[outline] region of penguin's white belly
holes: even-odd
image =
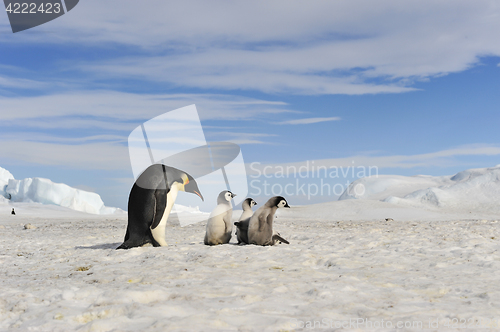
[[[207,224],[207,232],[211,237],[218,236],[222,236],[226,231],[226,225],[224,221],[224,216],[225,216],[227,212],[225,212],[222,214],[211,216]]]
[[[232,231],[231,218],[232,214],[232,210],[230,206],[223,204],[225,205],[219,205],[214,209],[210,215],[206,228],[206,236],[209,243],[214,244],[218,244],[227,243],[228,239]]]
[[[165,240],[165,230],[167,223],[168,218],[176,199],[178,192],[177,186],[173,186],[167,195],[167,204],[162,217],[159,224],[155,229],[151,229],[152,234],[154,239],[162,246],[166,246],[168,245]]]

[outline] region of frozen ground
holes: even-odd
[[[402,209],[389,203],[350,200],[328,204],[331,217],[311,218],[311,207],[297,207],[278,215],[275,227],[292,244],[269,247],[226,245],[211,247],[203,246],[204,224],[196,224],[185,227],[167,227],[167,240],[171,246],[163,248],[144,247],[125,251],[114,250],[122,241],[127,217],[96,216],[55,208],[38,211],[11,216],[6,209],[1,210],[0,225],[0,330],[5,331],[171,331],[286,331],[301,330],[300,326],[323,321],[321,330],[355,319],[369,319],[374,324],[408,322],[426,327],[437,319],[442,330],[448,319],[459,318],[472,325],[472,320],[482,319],[482,324],[491,324],[490,319],[500,318],[500,239],[499,224],[496,220],[440,215],[413,216],[412,221],[399,218],[388,222],[378,216],[395,217]],[[26,223],[32,224],[36,229],[23,229]],[[355,212],[348,218],[347,209]],[[336,211],[343,211],[338,218]]]
[[[431,178],[370,181],[361,182],[373,197],[363,197],[311,206],[293,207],[279,212],[274,227],[290,244],[271,247],[238,246],[234,237],[231,244],[212,247],[203,245],[205,223],[199,223],[184,227],[168,226],[166,239],[170,246],[161,248],[145,247],[122,251],[113,250],[122,242],[126,226],[126,215],[91,215],[56,206],[0,201],[0,331],[280,331],[362,329],[397,330],[455,330],[466,327],[470,330],[500,328],[500,224],[498,168],[471,171],[436,181]],[[426,195],[437,200],[420,200]],[[9,215],[14,206],[18,215]],[[28,223],[36,228],[24,229]],[[236,210],[233,215],[237,218],[241,212]],[[422,182],[430,183],[430,187],[422,186]]]

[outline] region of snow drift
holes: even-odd
[[[11,173],[0,167],[0,193],[4,197],[3,201],[9,198],[11,202],[37,203],[57,205],[79,211],[94,214],[110,214],[122,212],[121,209],[105,206],[101,198],[98,194],[77,189],[61,183],[55,183],[48,179],[42,178],[28,178],[21,180],[15,180]]]
[[[341,196],[339,200],[353,199],[370,200],[378,200],[394,204],[423,208],[449,209],[459,211],[487,211],[496,213],[500,212],[500,166],[489,168],[472,169],[460,172],[452,176],[442,176],[438,177],[426,176],[410,176],[412,177],[384,175],[359,179],[353,182]]]

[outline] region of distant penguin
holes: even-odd
[[[247,236],[249,222],[250,218],[253,214],[252,207],[258,204],[251,198],[246,198],[242,204],[243,212],[238,221],[233,224],[237,227],[236,234],[238,240],[238,244],[244,243],[248,243],[248,234]]]
[[[128,203],[128,224],[124,241],[117,249],[128,249],[141,246],[150,243],[154,246],[167,246],[165,239],[165,229],[168,217],[174,204],[179,191],[194,193],[204,200],[193,177],[186,173],[178,169],[161,164],[155,164],[150,166],[138,177],[131,190]]]
[[[12,208],[11,214],[14,215],[16,215],[14,208]]]
[[[273,245],[279,241],[289,244],[289,242],[284,239],[278,234],[273,234],[273,222],[275,213],[278,208],[286,207],[290,208],[285,198],[280,196],[276,196],[269,199],[266,204],[257,210],[252,216],[249,221],[248,230],[248,244],[264,245],[262,246]]]
[[[219,195],[217,199],[217,206],[211,213],[206,226],[206,232],[204,242],[207,245],[215,245],[229,243],[232,232],[232,210],[231,199],[237,195],[224,189]]]

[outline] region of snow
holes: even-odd
[[[500,257],[498,253],[500,245],[499,212],[492,202],[500,196],[491,197],[498,185],[498,169],[479,169],[442,179],[439,189],[458,200],[454,205],[465,204],[476,208],[471,211],[453,208],[438,194],[439,205],[404,197],[428,189],[409,181],[380,186],[365,197],[278,210],[274,229],[291,243],[269,247],[236,245],[234,234],[229,245],[203,246],[205,222],[182,227],[169,225],[166,232],[167,247],[145,247],[128,250],[113,250],[123,241],[127,220],[126,215],[92,215],[57,206],[28,203],[0,204],[0,331],[69,331],[291,331],[310,330],[307,324],[322,323],[315,330],[336,330],[335,325],[347,323],[354,330],[396,330],[386,324],[422,324],[422,328],[408,328],[403,330],[442,330],[454,317],[470,326],[494,329],[500,303]],[[395,193],[391,186],[413,205],[393,204],[384,200]],[[350,324],[366,318],[376,327],[383,321],[385,329]],[[16,206],[17,216],[10,215],[10,205]],[[37,228],[23,229],[29,223]]]
[[[204,213],[199,210],[199,207],[183,206],[184,205],[175,204],[175,209],[177,213],[187,212],[188,213]]]
[[[423,176],[406,177],[402,176],[383,176],[364,178],[354,181],[341,196],[339,200],[353,199],[372,200],[379,200],[398,205],[433,210],[445,210],[451,212],[461,212],[488,211],[496,214],[500,213],[499,199],[500,195],[500,166],[489,168],[472,169],[460,172],[452,176],[433,177]]]
[[[101,198],[98,194],[74,188],[62,183],[55,183],[48,179],[35,177],[36,178],[26,178],[22,180],[15,180],[11,173],[0,167],[0,187],[4,190],[0,192],[5,197],[9,198],[11,202],[22,202],[33,203],[50,204],[68,208],[78,211],[94,214],[107,214],[124,213],[121,209],[105,206]],[[7,200],[0,200],[0,203],[5,203]]]

